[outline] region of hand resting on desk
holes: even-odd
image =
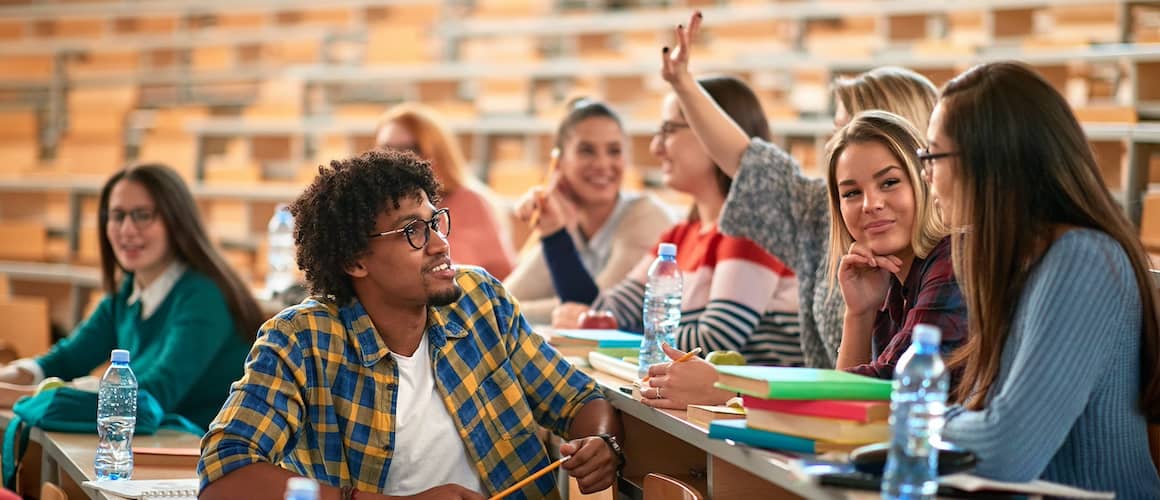
[[[713,387],[717,377],[717,371],[711,364],[699,357],[694,357],[685,362],[679,363],[670,362],[653,365],[649,368],[649,380],[646,387],[641,388],[642,402],[648,406],[658,408],[685,410],[688,405],[723,405],[735,394]],[[686,353],[666,344],[661,345],[670,360],[677,360]]]

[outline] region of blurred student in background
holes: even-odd
[[[443,120],[431,109],[416,103],[406,103],[391,108],[380,119],[376,133],[375,144],[377,148],[409,151],[430,162],[443,188],[441,195],[442,205],[456,213],[456,227],[451,241],[456,249],[456,263],[481,266],[494,276],[502,280],[513,270],[514,254],[510,228],[507,223],[507,212],[497,197],[471,173],[456,140],[443,124]]]
[[[534,212],[540,212],[531,243],[504,286],[520,301],[522,313],[533,323],[550,324],[552,311],[563,302],[591,302],[600,289],[617,284],[650,249],[665,228],[671,225],[672,219],[662,204],[652,196],[622,190],[623,174],[629,158],[628,140],[619,117],[607,104],[581,97],[569,104],[569,111],[558,127],[555,146],[559,151],[558,167],[549,180],[546,188],[534,188],[517,203],[516,216],[530,223]],[[569,271],[590,276],[585,287],[564,278]],[[576,259],[564,260],[555,257],[563,251],[575,254]],[[554,269],[561,266],[572,269]]]
[[[99,212],[101,272],[106,295],[87,319],[43,356],[16,361],[0,369],[0,404],[9,408],[19,397],[30,394],[45,376],[69,380],[86,375],[106,361],[114,348],[131,351],[131,365],[142,389],[155,397],[165,412],[180,414],[204,428],[220,410],[231,383],[242,375],[243,362],[263,318],[251,291],[210,244],[192,194],[177,173],[164,165],[148,164],[129,167],[113,175],[100,191]]]
[[[651,151],[660,161],[666,187],[693,196],[693,208],[686,220],[669,227],[656,243],[674,243],[678,246],[677,261],[684,278],[681,321],[676,337],[677,346],[683,349],[702,347],[706,351],[731,350],[740,352],[749,362],[790,366],[802,365],[797,316],[797,282],[789,268],[750,240],[723,235],[717,229],[716,222],[731,183],[689,128],[677,97],[671,94],[665,97],[662,109],[662,123],[651,144]],[[639,263],[616,286],[605,289],[592,304],[593,309],[611,311],[623,330],[642,331],[642,303],[648,268],[656,256],[655,245],[653,250],[637,257]],[[710,97],[738,122],[748,136],[768,139],[770,134],[764,112],[755,94],[740,80],[730,77],[716,77],[698,81]],[[579,314],[588,309],[586,304],[564,304],[554,317],[553,325],[561,327],[575,327]],[[567,278],[571,283],[590,278],[583,274]]]

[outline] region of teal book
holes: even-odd
[[[890,400],[892,381],[863,376],[836,370],[809,368],[753,366],[718,366],[717,388],[765,399],[794,400]]]
[[[643,337],[639,334],[617,330],[579,329],[558,329],[553,332],[551,344],[560,345],[571,345],[580,344],[602,349],[617,348],[634,348],[639,349]]]
[[[817,454],[834,451],[845,453],[858,446],[831,443],[747,427],[747,421],[742,419],[735,420],[715,420],[710,423],[708,436],[712,439],[728,439],[743,444],[756,447],[807,454]]]

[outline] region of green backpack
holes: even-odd
[[[97,430],[97,393],[79,390],[69,387],[61,387],[41,392],[33,396],[22,398],[13,407],[14,416],[7,426],[1,453],[3,481],[4,487],[15,489],[16,469],[26,450],[32,427],[38,427],[45,431],[95,434]],[[174,414],[166,415],[157,400],[147,391],[139,390],[134,435],[148,435],[156,433],[161,427],[200,435],[204,434],[204,430],[184,417]]]

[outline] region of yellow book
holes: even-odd
[[[687,420],[703,428],[708,429],[710,423],[715,420],[732,419],[742,419],[746,418],[746,410],[742,408],[738,408],[730,406],[698,405],[688,405],[686,416]]]
[[[887,422],[860,423],[855,421],[796,415],[764,410],[748,409],[747,414],[748,427],[839,444],[865,444],[888,441],[890,437],[890,430]]]

